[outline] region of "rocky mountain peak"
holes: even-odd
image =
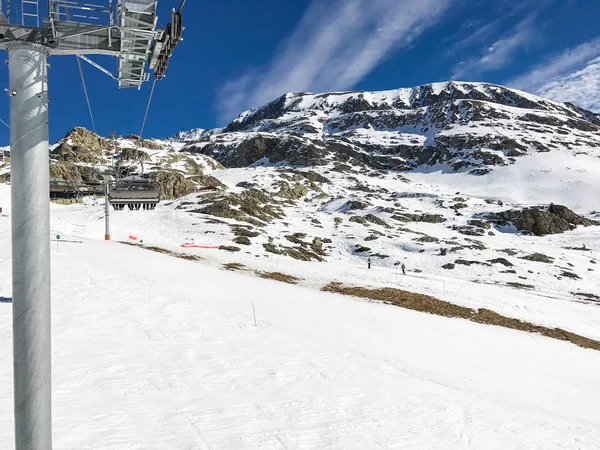
[[[263,106],[246,111],[224,128],[201,133],[193,140],[186,136],[184,150],[214,157],[227,167],[243,167],[257,164],[326,165],[335,162],[339,169],[364,166],[374,169],[409,171],[422,167],[437,167],[441,170],[468,172],[474,175],[484,175],[496,167],[514,164],[519,157],[540,152],[565,151],[575,154],[588,153],[600,147],[600,116],[570,104],[557,102],[516,90],[488,83],[472,83],[452,81],[378,92],[288,93]]]
[[[487,83],[451,82],[444,82],[427,84],[415,87],[376,92],[357,91],[351,92],[333,92],[320,94],[304,93],[288,93],[265,105],[244,112],[225,128],[225,132],[249,131],[264,121],[281,119],[287,116],[301,113],[306,115],[323,114],[330,117],[366,111],[411,110],[456,102],[457,106],[462,101],[468,100],[490,103],[510,107],[560,113],[590,121],[599,120],[599,116],[570,104],[563,104],[502,86]]]

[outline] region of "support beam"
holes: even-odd
[[[110,212],[109,191],[109,177],[105,175],[105,240],[110,240]]]
[[[51,333],[50,310],[50,260],[48,106],[46,51],[44,47],[26,43],[12,43],[8,46],[9,54],[10,134],[11,154],[12,255],[14,392],[16,450],[52,450],[51,406]]]

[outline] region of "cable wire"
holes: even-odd
[[[90,101],[85,81],[82,68],[81,62],[79,56],[76,56],[76,58],[81,78],[85,96],[90,116],[94,133],[98,134],[97,133],[96,127],[94,119]]]
[[[142,137],[146,122],[153,95],[156,83],[156,77],[153,81],[153,82],[149,97],[148,102],[145,113],[140,132],[139,134],[138,145]]]
[[[0,119],[0,122],[10,129],[10,127],[4,120]]]
[[[79,56],[76,55],[76,58],[84,91],[85,96],[90,116],[94,133],[98,134],[97,133],[95,122],[88,93],[83,73],[81,62]],[[66,17],[67,15],[67,20],[71,20],[69,9],[65,7]]]

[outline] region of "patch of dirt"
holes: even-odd
[[[455,264],[466,265],[464,266],[479,265],[490,266],[492,265],[484,262],[474,261],[465,260],[461,259],[457,259],[456,261],[455,259]]]
[[[340,283],[334,282],[322,288],[322,291],[370,299],[421,312],[447,317],[466,319],[478,323],[497,326],[532,333],[559,340],[567,341],[584,348],[588,348],[600,351],[600,342],[559,328],[550,328],[534,324],[517,319],[506,317],[487,309],[473,309],[457,305],[425,295],[391,288],[368,289],[370,288],[344,286]]]
[[[289,275],[278,272],[257,272],[257,274],[260,278],[276,280],[277,281],[284,282],[290,284],[297,284],[300,280],[299,278]]]
[[[535,253],[528,255],[519,258],[525,260],[550,264],[554,262],[554,258],[548,256],[540,253]]]
[[[246,270],[246,266],[240,263],[234,263],[236,262],[232,263],[227,263],[223,264],[223,268],[226,270],[233,271],[237,271]]]
[[[517,282],[508,282],[507,285],[514,288],[521,289],[534,289],[535,287],[535,286],[527,284],[525,284]]]
[[[178,258],[193,261],[199,261],[203,259],[198,256],[189,254],[176,252],[166,249],[160,247],[150,246],[146,246],[123,241],[120,242],[123,244],[141,248],[147,250],[159,253],[164,254]]]
[[[505,266],[506,267],[512,267],[513,265],[511,262],[504,258],[497,258],[495,259],[489,260],[488,262],[492,264],[501,264]]]
[[[235,238],[232,241],[240,245],[251,245],[251,242],[249,238],[245,236],[239,236]]]
[[[583,300],[594,302],[600,304],[600,296],[595,294],[578,292],[572,292],[572,294],[578,297]]]
[[[220,247],[219,245],[219,250],[229,251],[230,252],[239,252],[241,249],[239,247],[233,246],[229,246],[221,245]]]
[[[561,272],[560,276],[572,279],[580,279],[580,278],[577,274],[565,270]]]

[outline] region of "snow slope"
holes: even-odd
[[[53,250],[53,363],[55,448],[68,449],[348,449],[382,448],[595,449],[600,441],[600,386],[596,378],[600,370],[600,353],[535,335],[419,313],[220,270],[210,261],[191,262],[112,242],[83,239],[83,244],[62,243]],[[12,449],[10,259],[8,188],[0,185],[0,199],[5,207],[0,223],[0,399],[0,448]],[[84,220],[77,208],[53,206],[53,231],[75,239],[74,218]],[[91,230],[98,218],[93,208],[86,215]],[[256,307],[257,327],[253,325],[252,304]],[[488,287],[480,286],[479,296],[487,295]],[[268,270],[273,261],[262,263]]]

